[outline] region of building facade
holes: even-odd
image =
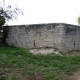
[[[8,46],[14,45],[12,46],[17,46],[27,48],[43,48],[47,47],[59,49],[59,50],[64,52],[66,53],[70,51],[76,50],[80,50],[80,26],[68,24],[62,23],[52,23],[48,24],[40,24],[26,25],[22,25],[8,26],[9,27],[4,26],[4,30],[5,29],[7,30],[5,34],[7,34],[6,38],[6,42],[10,45]]]

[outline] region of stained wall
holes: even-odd
[[[8,26],[7,33],[8,34],[6,38],[6,42],[11,46],[16,46],[28,48],[43,48],[47,47],[56,48],[62,51],[67,53],[67,52],[75,50],[80,50],[80,27],[75,25],[68,24],[62,23],[53,23],[49,24],[41,24],[25,25],[20,25]]]

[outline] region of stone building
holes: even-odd
[[[59,50],[64,52],[66,53],[70,51],[76,50],[80,50],[80,26],[68,24],[62,23],[50,23],[48,24],[41,24],[25,25],[19,25],[7,26],[9,27],[4,26],[4,31],[5,33],[3,34],[7,34],[6,38],[6,42],[11,46],[12,45],[21,47],[30,48],[43,48],[47,47],[59,49]]]

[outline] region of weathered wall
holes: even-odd
[[[78,26],[72,25],[64,24],[61,26],[64,26],[63,31],[62,42],[61,40],[62,47],[62,51],[67,52],[76,50],[80,50],[80,27]]]
[[[11,47],[11,45],[23,47],[28,48],[36,48],[47,47],[51,47],[56,48],[64,52],[66,52],[74,50],[80,50],[80,27],[78,26],[68,24],[60,23],[55,23],[51,24],[44,24],[28,25],[21,25],[13,26],[9,26],[8,31],[8,35],[6,39],[6,41]]]
[[[60,49],[61,49],[61,42],[62,28],[60,25],[61,24],[41,24],[37,25],[32,25],[24,26],[26,25],[18,26],[10,26],[9,29],[8,35],[6,41],[9,45],[13,45],[18,46],[29,48],[33,48],[48,47],[54,47]]]

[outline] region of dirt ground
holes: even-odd
[[[20,70],[16,68],[10,67],[5,67],[7,66],[3,67],[0,67],[0,80],[45,80],[43,76],[43,75],[37,73],[34,75],[28,75],[23,72]],[[11,70],[13,71],[10,71]]]
[[[34,75],[27,75],[23,72],[18,69],[14,68],[5,67],[1,67],[0,70],[0,80],[47,80],[43,77],[43,75],[37,73]],[[62,74],[63,80],[80,80],[80,69],[79,69],[71,75]],[[4,79],[2,79],[1,76],[7,76],[7,79],[2,78]],[[12,70],[11,72],[7,70],[10,69],[8,70],[12,69],[13,71]],[[14,78],[15,78],[16,79],[14,79]]]
[[[14,67],[6,66],[7,65],[0,67],[0,80],[47,80],[43,77],[44,76],[38,73],[33,74],[35,75],[28,75],[23,72],[20,70]],[[78,69],[76,69],[78,70],[71,75],[62,74],[63,80],[80,80],[80,68]],[[69,54],[66,55],[68,56],[75,56],[80,55],[80,52],[72,52]],[[6,78],[5,79],[5,77],[6,77]]]
[[[80,80],[80,69],[79,69],[71,75],[67,75],[63,74],[62,77],[63,75],[63,80]]]
[[[80,52],[76,51],[72,51],[74,52],[70,52],[65,55],[69,56],[80,56]]]
[[[62,56],[62,53],[61,55],[59,51],[56,51],[52,48],[41,48],[39,49],[30,49],[30,52],[34,54],[44,54],[44,55],[53,53],[58,55]]]

